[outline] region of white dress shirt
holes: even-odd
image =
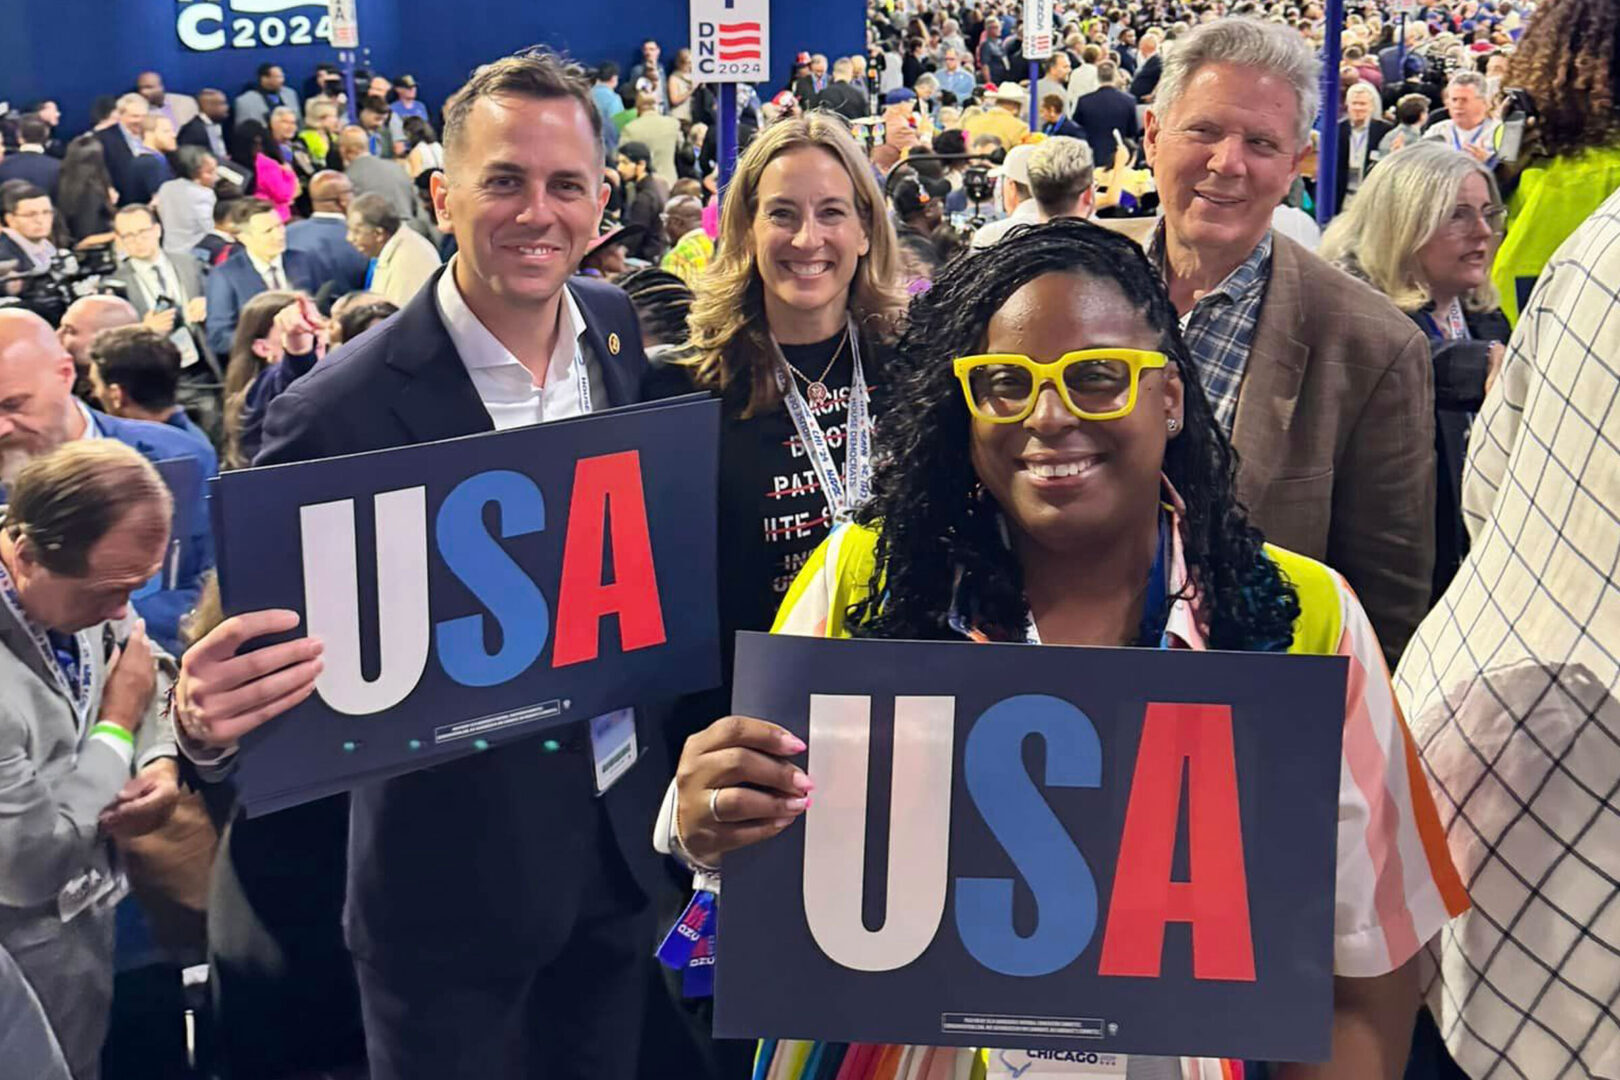
[[[279,255],[269,262],[263,261],[248,251],[248,256],[255,270],[264,281],[268,290],[286,290],[294,288],[287,276],[282,257]],[[279,278],[279,285],[270,273],[273,267]]]
[[[583,314],[566,286],[558,312],[558,330],[544,386],[536,386],[530,371],[471,313],[455,282],[455,257],[438,280],[435,297],[441,318],[481,400],[498,431],[580,415],[590,411],[580,392],[577,364],[583,365],[588,379],[591,407],[606,407],[606,394],[599,365],[589,356],[582,340],[586,324]]]

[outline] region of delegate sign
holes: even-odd
[[[732,709],[780,724],[806,741],[815,799],[803,822],[773,840],[728,855],[716,926],[716,1035],[1312,1061],[1330,1056],[1338,792],[1347,664],[1339,657],[820,639],[740,634]]]
[[[690,398],[429,444],[311,462],[226,473],[217,482],[213,499],[222,594],[228,614],[282,606],[302,613],[304,630],[324,641],[324,668],[308,701],[246,738],[237,775],[239,794],[251,813],[280,808],[653,699],[709,688],[719,683],[715,571],[718,403]]]

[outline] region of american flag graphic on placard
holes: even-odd
[[[760,24],[756,22],[721,23],[718,28],[718,59],[724,62],[757,59],[761,58],[761,43]]]
[[[771,46],[769,23],[769,0],[689,0],[693,75],[696,81],[711,83],[756,83],[768,81]]]

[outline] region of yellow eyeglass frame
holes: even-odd
[[[1071,352],[1050,363],[1040,363],[1020,354],[984,354],[961,357],[954,360],[953,367],[972,415],[991,424],[1021,423],[1032,414],[1046,383],[1054,386],[1066,408],[1078,418],[1091,421],[1113,420],[1132,414],[1137,403],[1141,372],[1166,368],[1170,358],[1162,352],[1122,348],[1098,348]],[[1118,361],[1129,365],[1130,385],[1126,402],[1117,409],[1099,413],[1081,409],[1072,399],[1062,376],[1066,369],[1076,363],[1102,360]],[[985,413],[975,400],[971,380],[973,371],[986,366],[1014,366],[1028,371],[1035,381],[1026,405],[1016,414],[1001,415]]]

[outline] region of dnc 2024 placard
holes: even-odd
[[[213,504],[223,598],[228,613],[290,607],[324,644],[324,666],[313,697],[245,739],[237,774],[238,793],[250,812],[275,809],[437,763],[624,707],[710,687],[719,683],[715,567],[718,402],[691,398],[417,446],[226,474],[217,481]]]
[[[819,639],[740,634],[732,709],[780,724],[806,741],[814,801],[805,818],[774,839],[728,855],[716,926],[716,1035],[1310,1061],[1326,1059],[1331,1047],[1336,830],[1347,664],[1339,657]]]

